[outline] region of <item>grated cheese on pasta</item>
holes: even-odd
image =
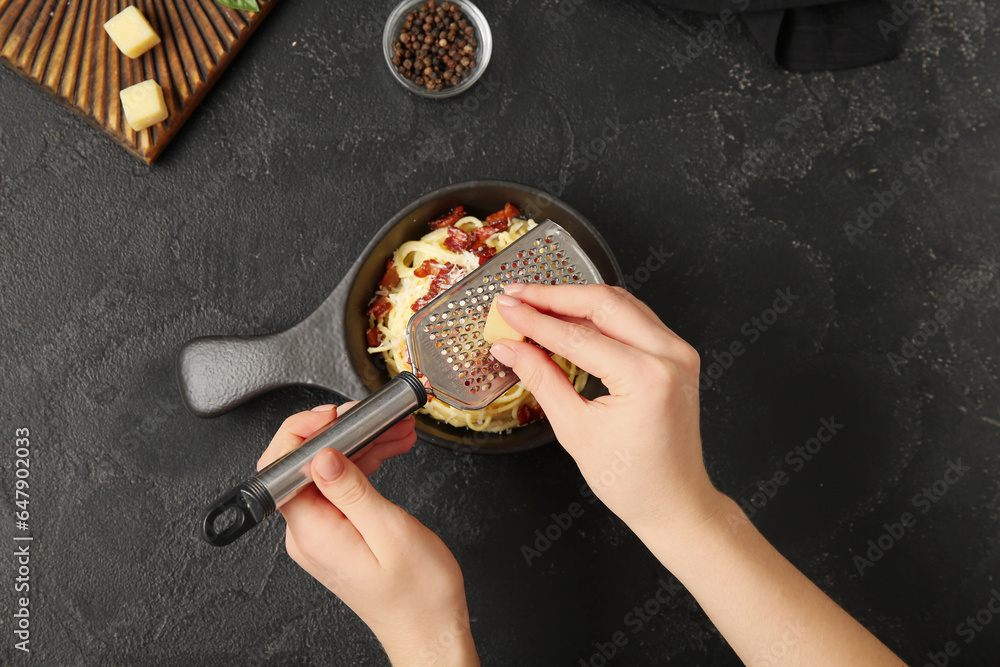
[[[405,340],[405,329],[413,313],[412,305],[427,294],[434,276],[418,277],[413,272],[428,259],[443,264],[449,263],[457,267],[450,282],[454,283],[479,267],[479,257],[470,251],[455,252],[443,244],[448,237],[448,227],[431,231],[418,240],[406,242],[394,252],[393,261],[400,282],[391,289],[378,289],[375,297],[386,295],[392,308],[382,316],[369,316],[369,325],[377,328],[381,335],[381,344],[368,348],[369,353],[382,355],[391,377],[404,370],[412,371]],[[537,410],[537,401],[519,381],[489,406],[476,411],[462,411],[432,397],[419,412],[456,427],[465,427],[476,431],[501,432],[520,426],[517,412],[526,406]],[[484,243],[500,252],[537,224],[532,220],[512,218],[507,229],[493,234]],[[582,391],[588,380],[588,374],[556,354],[553,359],[563,370],[578,392]],[[464,216],[453,225],[467,233],[484,226],[484,222],[473,216]]]

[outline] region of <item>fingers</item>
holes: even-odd
[[[320,406],[310,411],[298,413],[286,419],[259,460],[257,466],[258,471],[298,447],[306,440],[330,424],[338,414],[342,415],[357,403],[349,401],[338,408],[334,406]],[[409,414],[390,428],[358,455],[356,461],[367,461],[362,468],[369,474],[375,472],[383,461],[409,450],[415,442],[415,418]]]
[[[278,429],[267,448],[261,456],[257,464],[258,471],[298,447],[308,438],[334,421],[337,416],[337,407],[332,405],[323,405],[308,411],[298,413],[287,418]]]
[[[599,327],[591,321],[585,318],[577,317],[566,315],[561,315],[549,312],[548,314],[551,316],[566,322],[580,325],[594,330],[595,331],[600,332]]]
[[[379,552],[393,548],[398,533],[396,529],[402,511],[379,494],[362,471],[341,453],[331,449],[325,449],[316,455],[312,462],[312,477],[316,488],[357,530],[376,556]],[[298,535],[296,528],[292,526],[293,531]]]
[[[571,406],[587,404],[576,391],[561,368],[542,350],[533,344],[502,339],[492,346],[491,352],[497,360],[511,367],[525,386],[534,396],[557,432],[561,431],[562,421],[573,418],[575,412]]]
[[[411,423],[408,430],[398,438],[385,440],[388,433],[379,438],[375,445],[354,459],[354,463],[360,468],[365,475],[369,476],[379,469],[382,463],[392,457],[408,452],[416,442],[416,434]]]
[[[377,560],[360,532],[315,486],[310,485],[281,507],[280,511],[286,522],[286,549],[291,557],[309,572],[329,585],[320,571],[325,562],[346,562],[376,564]]]
[[[552,352],[558,354],[584,370],[602,379],[610,391],[615,394],[625,391],[630,379],[641,376],[644,353],[634,349],[589,327],[565,321],[539,312],[533,307],[505,294],[500,294],[495,300],[505,321],[520,333],[530,338]],[[524,379],[519,372],[519,378]]]
[[[649,307],[622,288],[605,285],[537,285],[521,283],[510,283],[505,286],[504,293],[515,297],[541,311],[565,318],[579,318],[593,323],[605,335],[625,344],[655,355],[670,356],[678,345],[687,345],[681,339],[660,321]]]
[[[349,462],[342,453],[327,448],[314,457],[311,471],[314,484],[307,486],[279,509],[287,524],[286,543],[289,555],[305,569],[329,586],[333,584],[331,573],[326,571],[324,562],[361,562],[367,559],[378,564],[366,534],[377,543],[386,543],[387,527],[391,527],[401,511],[383,498],[372,488],[366,476],[376,471],[384,460],[409,450],[416,441],[415,420],[411,414],[393,425],[358,456],[358,466]],[[258,470],[298,447],[310,437],[335,421],[337,413],[335,406],[321,406],[311,411],[299,413],[285,420],[258,463]],[[350,518],[338,506],[338,502],[352,509]],[[350,403],[340,407],[341,414],[355,404]]]
[[[408,452],[416,442],[415,419],[412,415],[408,415],[377,438],[374,442],[351,459],[367,476],[377,471],[383,462],[395,456]]]
[[[395,441],[405,438],[414,433],[415,425],[415,419],[413,415],[409,415],[399,421],[382,434],[374,441],[374,445],[378,446],[384,443]]]

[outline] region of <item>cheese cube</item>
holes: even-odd
[[[138,132],[166,119],[168,114],[162,90],[159,84],[152,80],[147,80],[120,91],[120,95],[127,123],[134,131]]]
[[[491,344],[502,338],[517,341],[522,341],[526,338],[510,326],[502,317],[499,312],[496,300],[494,300],[488,313],[487,318],[482,333],[484,339]]]
[[[134,6],[129,6],[103,24],[104,28],[112,40],[125,55],[130,58],[137,58],[161,42],[160,37],[155,33],[146,19]]]

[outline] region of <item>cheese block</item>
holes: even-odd
[[[166,119],[168,114],[162,89],[158,83],[152,80],[146,80],[120,91],[120,95],[127,123],[134,131],[139,132]]]
[[[154,31],[144,16],[133,6],[129,6],[103,24],[104,28],[112,40],[125,55],[130,58],[137,58],[161,42],[160,38]]]
[[[522,341],[526,338],[510,326],[502,317],[499,312],[496,299],[491,305],[482,333],[485,340],[491,344],[502,338],[517,341]]]

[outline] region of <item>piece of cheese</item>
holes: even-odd
[[[147,80],[120,91],[120,95],[127,123],[134,131],[138,132],[166,119],[168,114],[162,90],[159,84],[152,80]]]
[[[160,38],[154,31],[144,16],[133,6],[129,6],[103,24],[104,28],[112,40],[125,55],[130,58],[137,58],[161,42]]]
[[[522,341],[526,338],[510,326],[502,317],[499,312],[496,299],[491,305],[482,333],[484,339],[491,344],[502,338],[517,341]]]

